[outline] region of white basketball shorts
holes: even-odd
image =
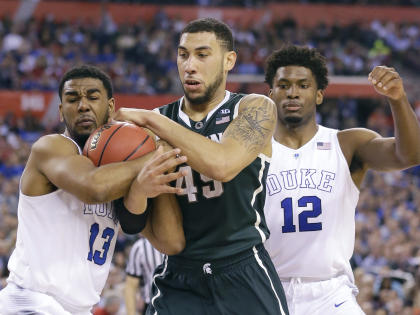
[[[3,315],[29,314],[34,315],[74,315],[67,311],[52,297],[46,294],[19,287],[13,283],[9,282],[7,286],[0,291],[0,314]],[[79,314],[82,315],[90,315],[90,312],[85,314]]]
[[[281,278],[282,283],[286,296],[290,315],[361,315],[365,314],[357,303],[356,298],[358,291],[357,287],[350,281],[346,275],[342,275],[332,279],[319,281],[311,281],[301,278]]]

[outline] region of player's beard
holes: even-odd
[[[300,125],[303,120],[303,117],[295,116],[287,116],[289,117],[285,117],[284,120],[287,124],[296,125]]]
[[[219,88],[223,81],[223,70],[221,70],[214,81],[208,87],[205,91],[204,95],[193,98],[189,96],[187,91],[186,91],[184,87],[184,94],[185,96],[192,105],[199,105],[204,104],[210,101],[214,95],[216,90]]]
[[[280,120],[285,124],[290,126],[291,127],[295,128],[308,124],[311,120],[315,114],[314,112],[313,114],[311,114],[299,116],[294,115],[279,117],[279,121]]]
[[[87,134],[88,133],[79,133],[74,129],[71,128],[64,117],[63,118],[66,128],[71,138],[78,144],[81,149],[83,149],[85,144],[89,137],[93,132],[95,130],[100,126],[104,124],[109,120],[109,110],[107,110],[103,122],[99,124],[99,126],[97,126]]]

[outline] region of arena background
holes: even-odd
[[[288,42],[317,48],[327,57],[330,74],[330,82],[323,105],[319,107],[318,121],[326,126],[341,129],[359,126],[375,130],[384,136],[393,135],[392,117],[386,101],[376,93],[367,81],[367,75],[374,66],[381,64],[395,67],[403,78],[409,99],[420,119],[420,0],[386,1],[363,0],[321,1],[194,0],[166,1],[74,1],[0,0],[0,288],[4,287],[7,276],[7,262],[15,243],[17,220],[18,183],[32,143],[43,134],[62,131],[63,126],[58,122],[58,81],[65,71],[76,64],[89,63],[102,67],[113,79],[117,106],[153,108],[176,99],[182,94],[176,71],[176,46],[179,32],[188,21],[201,17],[215,17],[229,24],[234,31],[238,61],[229,78],[228,87],[230,91],[267,93],[267,87],[263,82],[264,60],[273,50]],[[365,180],[357,210],[356,244],[352,264],[360,292],[358,299],[366,314],[420,314],[420,167],[405,171],[385,174],[370,172]],[[130,246],[137,239],[120,233],[113,265],[100,306],[109,295],[122,297],[118,314],[125,314],[122,293],[125,263]]]

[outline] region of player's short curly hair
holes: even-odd
[[[62,100],[63,87],[66,82],[73,79],[92,78],[101,80],[107,92],[108,99],[112,98],[113,94],[113,89],[111,80],[109,76],[104,72],[100,69],[94,66],[90,65],[80,65],[82,66],[77,66],[71,69],[65,73],[60,81],[58,92],[59,94],[60,100]]]
[[[317,84],[317,88],[323,90],[328,86],[328,70],[326,64],[326,58],[319,53],[315,48],[303,47],[292,45],[287,45],[275,51],[267,58],[265,68],[265,81],[272,89],[273,85],[273,80],[277,72],[278,68],[292,65],[295,66],[301,66],[310,69],[315,77]]]
[[[216,19],[212,18],[202,18],[193,21],[187,24],[183,30],[182,30],[180,35],[187,33],[192,33],[207,32],[214,33],[217,39],[221,44],[228,51],[234,51],[234,41],[232,32],[228,25]]]

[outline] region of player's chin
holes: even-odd
[[[97,124],[92,122],[93,123],[85,124],[87,123],[81,124],[77,124],[74,129],[77,134],[83,135],[87,134],[89,135],[98,128]]]
[[[301,123],[303,119],[301,115],[295,114],[291,114],[284,116],[283,119],[286,122],[290,124],[297,124]]]

